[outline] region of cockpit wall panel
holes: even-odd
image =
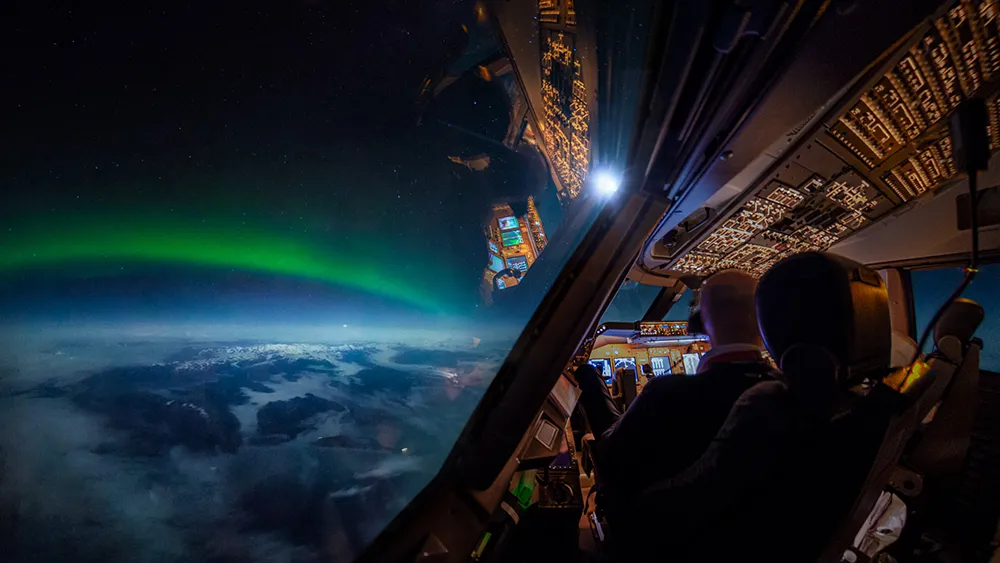
[[[957,221],[959,198],[968,194],[966,182],[959,182],[940,189],[932,195],[918,200],[903,212],[889,216],[862,232],[831,247],[830,251],[862,263],[880,266],[918,266],[940,262],[967,252],[971,244],[970,229],[960,229]],[[980,227],[979,242],[981,254],[986,257],[1000,253],[1000,225]],[[996,154],[991,164],[991,170],[980,174],[979,183],[981,191],[1000,184],[1000,170],[996,165]]]

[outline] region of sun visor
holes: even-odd
[[[779,360],[793,345],[806,344],[826,348],[841,365],[840,380],[852,382],[869,375],[882,376],[889,365],[891,354],[891,329],[886,288],[876,272],[848,259],[827,253],[810,252],[795,255],[778,262],[761,278],[756,297],[756,304],[759,324],[766,347],[773,357]]]

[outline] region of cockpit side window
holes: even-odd
[[[689,319],[690,309],[695,293],[689,289],[685,289],[679,296],[662,320],[669,321],[686,321]]]
[[[981,265],[978,274],[962,296],[975,301],[985,307],[986,315],[976,334],[984,343],[979,364],[982,370],[1000,371],[1000,351],[996,345],[1000,340],[1000,324],[997,320],[996,313],[1000,298],[995,291],[1000,285],[1000,263]],[[930,319],[947,297],[962,280],[963,272],[961,268],[940,268],[942,269],[918,270],[912,271],[910,275],[917,334],[921,334]],[[925,351],[931,346],[927,343]]]
[[[626,281],[621,286],[602,317],[599,324],[607,322],[632,322],[641,320],[654,321],[687,321],[690,314],[690,309],[695,292],[689,289],[675,286],[673,291],[682,291],[679,295],[672,293],[662,298],[669,299],[672,294],[674,299],[665,313],[660,319],[655,312],[650,317],[651,311],[662,311],[659,306],[651,308],[664,288],[660,286],[648,285],[630,281]]]
[[[631,281],[626,281],[622,285],[602,317],[599,323],[612,322],[632,322],[642,319],[649,307],[663,288],[659,286],[642,284]]]

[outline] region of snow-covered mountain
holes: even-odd
[[[346,361],[349,354],[368,354],[380,351],[382,346],[373,344],[320,344],[298,343],[290,344],[273,343],[244,346],[225,346],[202,348],[192,351],[193,357],[165,363],[178,370],[200,370],[215,364],[236,364],[244,366],[280,360],[288,361],[305,360],[333,363]]]
[[[23,553],[62,553],[83,541],[95,541],[94,553],[105,554],[105,540],[150,535],[142,545],[169,545],[155,560],[174,563],[219,561],[218,545],[241,555],[226,559],[245,561],[318,561],[323,554],[348,561],[432,478],[483,393],[502,355],[483,346],[449,340],[433,342],[266,343],[184,339],[116,344],[117,340],[81,340],[48,344],[41,350],[70,351],[53,357],[38,384],[8,395],[0,416],[0,447],[6,463],[23,469],[14,480],[0,483],[0,512],[13,505],[23,526],[13,548]],[[69,524],[53,534],[46,515],[57,514]],[[329,534],[347,538],[348,543],[326,554]],[[87,357],[114,357],[115,365],[93,368]],[[270,546],[266,556],[245,555],[264,540]],[[102,561],[134,561],[134,549]],[[107,529],[119,530],[118,536],[100,533]]]

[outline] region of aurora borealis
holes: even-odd
[[[438,318],[458,319],[481,314],[480,284],[487,257],[481,222],[496,199],[543,191],[545,178],[528,159],[502,146],[509,119],[508,98],[501,81],[484,81],[478,72],[468,73],[427,104],[416,103],[423,78],[474,65],[497,48],[484,22],[476,21],[471,3],[453,2],[430,11],[417,5],[386,11],[374,5],[318,1],[292,5],[251,2],[236,13],[130,5],[30,14],[7,34],[20,47],[10,63],[0,159],[0,311],[59,316],[52,300],[91,300],[93,316],[115,307],[116,295],[143,295],[127,308],[141,321],[145,302],[157,301],[157,314],[167,315],[163,300],[176,293],[190,299],[171,313],[186,318],[197,308],[240,315],[241,300],[267,301],[278,311],[285,301],[308,302],[316,294],[315,311],[331,305],[343,289],[353,311],[366,311],[365,294],[376,304],[397,303],[401,309]],[[491,167],[475,173],[456,166],[447,156],[490,153]],[[324,283],[331,291],[299,291],[305,286],[266,281],[282,278]],[[240,273],[219,284],[203,282],[215,272]],[[94,279],[107,277],[106,288]]]
[[[345,241],[341,248],[323,245],[307,236],[273,233],[243,225],[211,224],[174,220],[160,217],[141,220],[129,217],[109,218],[87,217],[81,220],[35,226],[8,238],[9,251],[0,256],[0,272],[72,264],[164,263],[174,265],[190,265],[240,269],[306,278],[358,289],[393,298],[431,312],[445,312],[445,306],[433,293],[386,274],[384,264],[376,260],[386,254],[372,245],[365,247]]]

